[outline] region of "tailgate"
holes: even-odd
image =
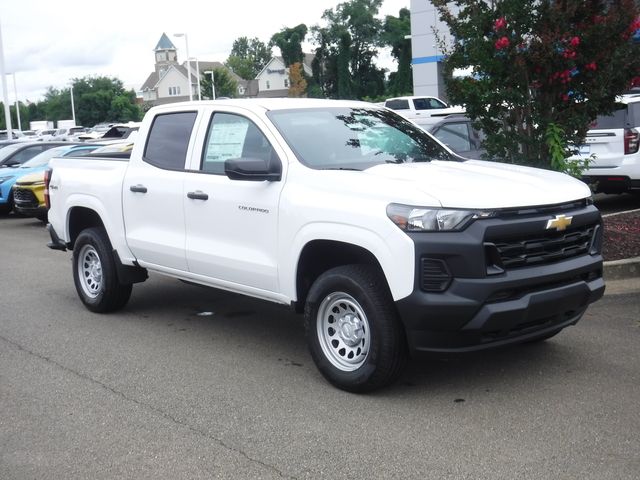
[[[594,162],[590,163],[590,168],[606,168],[617,167],[621,165],[625,155],[624,148],[624,138],[625,132],[624,128],[618,128],[614,129],[597,129],[589,130],[585,140],[585,144],[580,147],[580,155],[583,157],[595,156]]]

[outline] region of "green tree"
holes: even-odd
[[[390,94],[395,96],[397,95],[410,94],[413,90],[413,82],[411,64],[412,59],[411,42],[410,38],[405,38],[411,34],[410,15],[410,9],[404,8],[399,11],[399,17],[390,16],[386,16],[383,27],[382,42],[391,47],[391,53],[397,62],[398,66],[397,71],[390,73],[388,89]]]
[[[341,98],[360,98],[381,95],[384,91],[384,70],[378,68],[374,63],[378,48],[381,44],[382,21],[376,17],[383,0],[350,0],[325,11],[322,17],[326,23],[325,27],[313,26],[312,31],[314,41],[317,45],[314,72],[314,79],[321,87],[325,96]]]
[[[279,47],[280,51],[286,66],[290,66],[298,62],[303,62],[304,58],[304,54],[302,48],[302,44],[307,34],[308,30],[304,23],[292,28],[284,28],[279,32],[273,35],[269,44]]]
[[[238,84],[237,83],[226,69],[220,67],[213,70],[214,74],[214,82],[216,98],[223,97],[235,98],[237,95]],[[212,93],[211,75],[204,75],[201,79],[200,85],[203,96],[210,99],[213,92]]]
[[[442,45],[446,52],[445,69],[448,96],[452,103],[464,104],[468,113],[486,133],[485,147],[490,155],[512,163],[520,163],[566,171],[576,175],[585,167],[585,162],[566,160],[585,137],[589,124],[600,114],[612,113],[616,106],[616,96],[624,91],[640,72],[639,45],[633,41],[640,27],[638,7],[634,0],[607,1],[603,0],[496,0],[490,3],[479,0],[457,0],[459,11],[456,15],[445,0],[433,0],[441,18],[449,28],[454,40],[452,46]],[[474,71],[470,77],[452,78],[453,69],[469,67]]]
[[[141,112],[139,107],[135,102],[135,92],[125,90],[122,81],[116,78],[101,76],[90,76],[73,80],[73,87],[77,121],[80,125],[91,126],[101,122],[117,122],[136,121],[141,118]],[[64,98],[70,106],[69,89],[60,92],[59,98]],[[69,115],[63,118],[71,118]]]
[[[247,37],[240,37],[234,41],[229,57],[224,64],[228,67],[237,75],[246,80],[254,79],[260,71],[264,68],[271,58],[271,49],[257,38],[248,39]]]

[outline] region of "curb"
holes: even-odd
[[[608,261],[604,261],[604,273],[603,273],[605,280],[616,280],[632,278],[640,278],[640,257],[637,257],[620,260]]]

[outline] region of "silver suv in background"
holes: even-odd
[[[583,180],[593,186],[596,192],[611,193],[623,193],[631,191],[640,192],[640,96],[626,95],[621,98],[617,109],[610,115],[600,115],[591,126],[587,134],[584,144],[580,146],[579,151],[575,158],[583,158],[593,156],[593,160],[583,175]]]

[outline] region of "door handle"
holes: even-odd
[[[134,185],[130,186],[130,191],[140,193],[147,193],[147,189],[144,185],[138,184],[136,185]]]
[[[208,194],[203,192],[199,190],[196,191],[187,193],[187,197],[194,200],[208,200]]]

